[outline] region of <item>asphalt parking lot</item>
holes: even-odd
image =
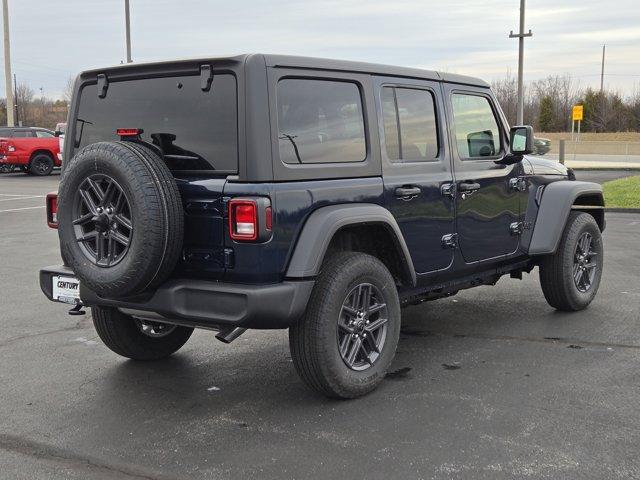
[[[556,313],[544,301],[535,271],[521,281],[504,278],[494,287],[479,287],[445,299],[405,309],[398,354],[386,381],[372,394],[356,401],[332,401],[316,396],[304,387],[291,365],[286,331],[250,331],[229,346],[216,341],[212,333],[199,330],[179,353],[167,360],[151,364],[137,363],[116,356],[99,342],[89,316],[69,317],[66,306],[49,302],[40,292],[37,275],[39,267],[60,262],[56,232],[46,228],[43,205],[45,192],[57,189],[58,176],[38,178],[17,174],[0,176],[0,277],[3,283],[0,310],[0,478],[27,479],[302,478],[475,478],[640,478],[640,248],[640,214],[607,214],[605,270],[599,295],[588,310],[575,314]]]

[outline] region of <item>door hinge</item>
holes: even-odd
[[[223,252],[224,258],[224,267],[227,268],[234,268],[235,264],[235,257],[234,252],[233,250],[229,248],[225,248]]]
[[[210,90],[213,80],[213,71],[211,65],[200,65],[200,72],[201,90],[206,92]]]
[[[524,224],[521,222],[514,222],[510,224],[510,231],[511,235],[520,235],[523,233],[524,229]]]
[[[457,246],[457,234],[455,233],[450,233],[452,234],[447,234],[442,237],[442,247],[445,248],[450,248],[455,249]]]
[[[516,178],[511,178],[509,181],[509,185],[510,189],[522,192],[526,190],[527,184],[527,183],[524,177],[514,177]]]

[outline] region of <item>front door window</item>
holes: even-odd
[[[468,159],[498,156],[501,151],[501,146],[499,128],[492,108],[487,97],[475,95],[455,93],[452,97],[452,101],[455,129],[455,139],[460,159]]]

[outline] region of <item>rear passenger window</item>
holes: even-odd
[[[469,94],[453,94],[452,101],[456,140],[458,151],[460,158],[469,158],[490,157],[498,155],[501,151],[500,132],[496,118],[487,97]]]
[[[17,130],[13,132],[13,137],[34,137],[34,136],[31,131],[25,130]]]
[[[303,164],[355,162],[363,161],[366,157],[366,144],[362,101],[359,88],[355,83],[336,81],[305,79],[283,79],[277,85],[278,132],[280,157],[282,161],[288,164]]]
[[[384,87],[382,91],[382,105],[385,136],[386,152],[389,159],[397,161],[426,161],[438,159],[439,151],[434,97],[430,91],[417,89]]]

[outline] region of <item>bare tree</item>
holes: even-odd
[[[31,105],[34,95],[33,89],[23,82],[18,82],[16,89],[16,95],[15,100],[18,107],[18,117],[23,125],[29,125],[33,120],[31,117]]]
[[[71,102],[75,80],[73,76],[69,76],[66,82],[65,87],[62,94],[63,98],[67,103],[68,104]]]
[[[514,125],[516,121],[517,101],[517,80],[509,70],[504,79],[492,81],[492,88],[505,115],[510,124]]]

